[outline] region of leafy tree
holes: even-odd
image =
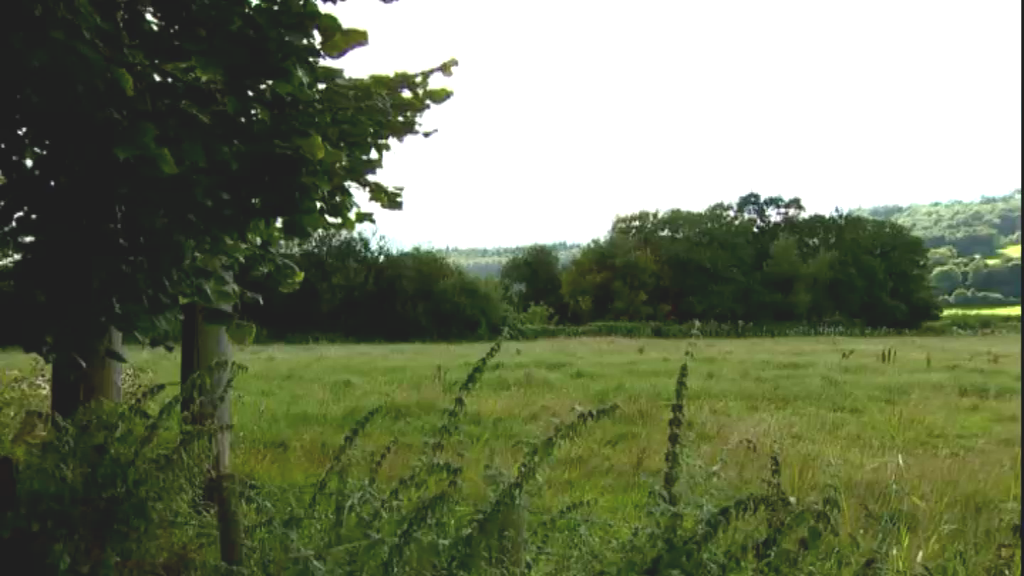
[[[345,28],[311,1],[204,2],[149,0],[144,2],[48,0],[36,3],[10,2],[0,6],[0,35],[6,55],[0,70],[9,81],[0,95],[0,174],[0,219],[11,223],[0,239],[21,256],[12,269],[14,319],[20,345],[55,362],[54,393],[76,399],[58,411],[67,412],[90,397],[90,374],[106,364],[109,328],[147,340],[165,336],[183,301],[211,307],[230,305],[250,292],[239,280],[242,266],[277,277],[286,288],[302,279],[295,263],[277,250],[283,240],[307,238],[322,228],[349,228],[372,217],[356,207],[351,190],[361,188],[386,209],[401,207],[401,189],[384,186],[373,178],[391,141],[420,133],[419,118],[432,105],[446,101],[451,92],[428,86],[433,74],[450,74],[454,61],[420,73],[354,79],[321,62],[322,57],[337,58],[366,43],[366,32]]]
[[[762,279],[763,285],[767,292],[771,313],[775,321],[798,321],[806,319],[810,307],[811,295],[808,290],[806,275],[807,266],[800,255],[797,241],[793,236],[784,235],[773,243],[769,259],[765,264]]]
[[[959,288],[954,291],[950,297],[950,302],[954,305],[967,305],[970,299],[969,291],[964,288]]]
[[[934,292],[938,295],[946,295],[951,293],[962,286],[962,278],[960,270],[954,266],[941,266],[932,271],[930,277],[930,282],[934,289]]]
[[[969,284],[971,288],[981,292],[987,292],[996,293],[1012,299],[1019,299],[1021,295],[1021,261],[1017,259],[1012,261],[989,264],[981,260],[976,261],[969,268]]]
[[[558,257],[550,247],[541,245],[534,245],[513,256],[503,265],[500,274],[501,281],[510,302],[517,311],[525,311],[533,304],[543,305],[559,313],[564,312],[564,304],[561,295],[562,283],[560,273],[560,265]]]
[[[486,338],[497,335],[508,314],[501,302],[500,288],[471,276],[439,254],[422,250],[398,253],[362,234],[337,233],[320,235],[299,247],[293,257],[297,265],[307,272],[302,284],[296,292],[269,294],[262,305],[245,305],[242,311],[270,337],[280,339],[313,334],[366,341],[450,340]]]
[[[381,339],[402,341],[419,340],[454,340],[462,338],[486,338],[498,332],[504,319],[501,303],[477,281],[442,257],[426,251],[414,250],[410,252],[395,255],[385,260],[380,276],[376,281],[380,305],[376,307]]]
[[[748,194],[736,205],[718,204],[702,212],[643,212],[616,219],[607,238],[587,245],[565,274],[563,288],[574,321],[627,320],[807,321],[838,317],[877,326],[911,327],[938,316],[938,305],[928,286],[927,253],[921,241],[898,224],[847,215],[801,217],[798,199],[764,201]]]
[[[967,284],[972,287],[978,287],[984,283],[984,277],[986,273],[986,267],[985,262],[979,258],[974,260],[966,269],[968,275]]]
[[[942,246],[944,247],[930,249],[928,254],[929,264],[932,268],[949,265],[957,259],[957,254],[956,249],[951,246]]]
[[[360,234],[340,233],[321,233],[294,249],[289,258],[304,274],[302,284],[293,292],[274,291],[272,279],[262,277],[246,278],[264,295],[261,302],[242,303],[241,312],[245,317],[252,320],[261,328],[280,336],[289,334],[338,333],[338,327],[364,327],[373,323],[378,313],[370,304],[369,299],[373,293],[375,277],[383,260],[390,252],[385,243]],[[353,332],[352,337],[362,336]]]
[[[758,194],[752,192],[741,197],[735,205],[734,211],[742,216],[755,222],[758,227],[763,229],[775,224],[784,224],[803,215],[804,209],[800,198],[792,198],[787,200],[780,196],[774,196],[763,198]]]

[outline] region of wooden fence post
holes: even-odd
[[[199,418],[197,425],[214,425],[216,429],[213,439],[214,456],[209,491],[217,510],[221,559],[226,565],[242,566],[242,543],[241,524],[236,503],[235,479],[230,470],[231,404],[230,400],[231,348],[226,326],[204,322],[204,311],[211,310],[192,302],[184,307],[181,374],[182,382],[182,408],[186,413],[190,411]],[[202,390],[196,390],[193,376],[200,373],[208,385]],[[220,311],[229,312],[231,307],[224,307]]]

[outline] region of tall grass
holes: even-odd
[[[553,423],[547,432],[525,442],[516,466],[492,468],[492,481],[481,499],[470,494],[463,481],[469,461],[462,446],[487,441],[466,432],[474,396],[492,375],[504,341],[499,340],[474,364],[414,456],[397,437],[369,447],[362,444],[386,414],[399,408],[386,402],[368,409],[341,438],[314,480],[288,485],[245,480],[239,490],[246,528],[245,569],[250,574],[398,575],[415,574],[616,574],[1020,574],[1019,494],[1009,496],[1016,505],[987,557],[968,546],[930,561],[914,558],[910,536],[916,521],[914,494],[907,490],[902,458],[867,510],[857,512],[841,488],[833,485],[821,498],[791,496],[783,487],[787,471],[778,447],[749,442],[749,450],[770,452],[764,484],[736,494],[716,487],[717,470],[704,467],[694,456],[699,441],[686,406],[692,392],[690,363],[699,363],[704,350],[695,347],[678,373],[666,415],[664,463],[657,479],[648,479],[647,499],[638,517],[611,521],[589,514],[609,493],[567,503],[551,515],[531,503],[544,495],[555,454],[586,441],[589,430],[623,417],[616,401],[597,408],[576,407],[574,417]],[[217,563],[215,521],[203,498],[208,458],[207,430],[195,429],[179,416],[173,390],[136,382],[129,402],[86,409],[72,422],[53,421],[46,432],[14,445],[6,434],[0,447],[17,461],[17,506],[0,517],[0,540],[4,561],[32,568],[25,573],[90,574],[219,573],[228,570]],[[42,374],[33,373],[6,383],[3,395],[23,412],[39,404]],[[868,537],[850,528],[854,512],[866,515],[877,528]],[[399,456],[398,474],[387,478],[381,471]],[[893,426],[900,425],[894,408]]]
[[[1015,317],[1006,310],[983,309],[973,318],[952,313],[953,309],[939,321],[929,323],[916,330],[865,327],[854,324],[834,323],[808,324],[803,323],[783,324],[767,324],[704,322],[695,321],[679,324],[669,324],[653,322],[599,322],[580,326],[558,325],[521,325],[514,328],[513,335],[517,340],[531,340],[560,337],[567,338],[597,337],[656,338],[679,339],[707,338],[814,337],[886,337],[924,335],[956,335],[989,333],[1020,334],[1019,305]]]

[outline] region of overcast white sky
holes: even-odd
[[[505,2],[477,0],[404,0],[387,6],[375,0],[350,0],[329,8],[345,25],[367,29],[371,43],[337,62],[352,75],[426,69],[455,56],[461,63],[447,84],[456,96],[426,117],[426,127],[440,129],[433,138],[406,141],[385,158],[384,183],[406,186],[404,211],[391,213],[374,206],[380,233],[400,245],[479,247],[593,239],[605,233],[616,215],[647,209],[698,209],[754,191],[764,195],[799,196],[812,211],[1005,194],[1021,185],[1021,1],[964,2],[903,0],[844,2],[524,0]]]

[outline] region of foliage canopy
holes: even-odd
[[[302,278],[293,261],[278,253],[283,240],[307,238],[320,229],[349,228],[373,217],[357,207],[352,192],[360,188],[385,209],[401,208],[401,189],[384,185],[374,177],[393,141],[421,133],[419,119],[427,109],[448,99],[452,92],[428,84],[435,74],[451,74],[454,60],[424,72],[353,78],[322,60],[339,58],[368,41],[365,31],[347,28],[310,0],[233,0],[225,2],[47,0],[39,3],[9,2],[0,7],[0,32],[6,56],[0,68],[5,78],[14,79],[0,95],[0,221],[9,222],[0,240],[20,257],[11,270],[22,346],[50,357],[59,341],[71,348],[111,326],[146,338],[162,336],[183,301],[229,305],[250,293],[235,277],[243,266],[254,276],[273,274],[279,286],[291,288]]]

